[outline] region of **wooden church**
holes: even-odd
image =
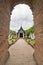
[[[20,38],[24,38],[25,36],[25,32],[21,26],[17,33],[17,37]]]

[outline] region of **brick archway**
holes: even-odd
[[[42,53],[43,49],[43,0],[40,1],[40,0],[35,1],[37,0],[0,0],[0,65],[4,65],[2,64],[5,63],[6,59],[7,59],[9,54],[8,53],[8,40],[7,42],[8,38],[9,29],[10,15],[12,10],[15,5],[20,3],[24,3],[28,4],[31,8],[33,12],[34,17],[35,29],[35,33],[36,39],[35,37],[36,42],[35,47],[35,51],[34,55],[36,60],[39,65],[43,65],[43,51]]]

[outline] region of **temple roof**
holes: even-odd
[[[21,26],[17,33],[18,34],[20,30],[23,30],[24,34],[25,33],[24,29],[21,27],[23,26]]]

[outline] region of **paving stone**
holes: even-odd
[[[29,45],[28,44],[24,39],[19,39],[18,41],[9,48],[10,56],[7,62],[6,61],[6,65],[36,65],[36,63],[33,57],[34,49]]]

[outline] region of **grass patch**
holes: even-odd
[[[12,39],[8,39],[8,41],[9,45],[13,44],[13,41],[14,43],[17,39],[16,35],[15,37],[14,35]]]
[[[26,39],[28,43],[30,43],[33,47],[35,43],[35,40],[31,39],[27,39],[29,38]]]

